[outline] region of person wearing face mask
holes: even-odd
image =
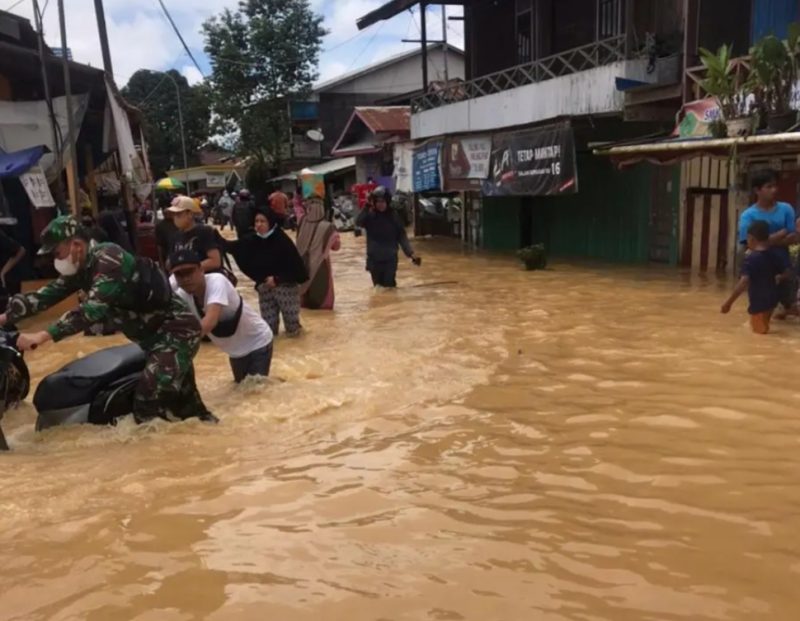
[[[99,327],[113,326],[144,351],[147,362],[135,391],[133,415],[138,423],[158,418],[182,420],[195,417],[207,422],[218,422],[202,401],[195,382],[193,359],[199,348],[201,333],[200,323],[179,297],[173,295],[166,275],[149,259],[133,256],[115,244],[91,242],[87,233],[72,216],[58,216],[42,232],[40,254],[53,254],[55,269],[61,274],[56,280],[33,293],[15,295],[10,299],[6,313],[0,316],[0,325],[16,322],[44,311],[79,291],[84,291],[83,300],[78,307],[68,312],[44,331],[20,334],[16,344],[20,351],[32,350],[50,341],[57,342],[69,336]]]
[[[371,274],[373,285],[377,287],[396,288],[396,274],[398,267],[398,245],[417,267],[421,264],[421,259],[414,253],[407,236],[405,228],[398,215],[389,207],[390,197],[385,188],[380,186],[371,193],[369,205],[358,214],[356,224],[364,229],[367,235],[367,270]]]
[[[306,267],[295,245],[279,225],[280,218],[267,209],[257,211],[255,218],[255,230],[239,240],[227,243],[227,251],[233,256],[242,272],[255,283],[259,296],[261,314],[275,336],[279,333],[279,322],[282,315],[287,335],[291,337],[298,336],[302,330],[300,319],[300,285],[309,280]]]

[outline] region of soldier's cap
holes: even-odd
[[[201,265],[202,261],[201,257],[195,252],[192,250],[187,249],[174,252],[169,256],[168,263],[170,268],[170,272],[173,273],[180,268],[188,266],[197,266]]]
[[[70,215],[63,215],[57,217],[48,224],[41,234],[41,247],[38,253],[40,255],[51,254],[60,243],[69,240],[83,232],[82,228],[74,217]]]
[[[185,196],[179,196],[173,200],[170,207],[168,207],[166,211],[173,213],[180,213],[186,211],[190,211],[197,214],[202,213],[202,210],[192,198]]]

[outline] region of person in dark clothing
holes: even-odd
[[[164,219],[158,222],[155,227],[156,244],[158,249],[159,257],[159,262],[165,267],[170,253],[171,239],[179,232],[173,221],[172,213],[167,209],[163,209]]]
[[[723,314],[729,313],[733,304],[744,291],[748,292],[749,304],[748,311],[753,332],[757,334],[765,334],[769,332],[772,316],[780,300],[779,289],[781,283],[793,276],[788,255],[777,248],[770,246],[770,233],[769,223],[764,220],[756,220],[747,228],[747,243],[749,252],[743,262],[740,281],[721,308]]]
[[[205,273],[219,272],[222,268],[222,258],[219,243],[219,236],[216,230],[206,225],[197,224],[194,216],[200,213],[200,209],[196,204],[194,200],[188,197],[178,197],[167,211],[172,213],[176,231],[170,238],[168,257],[180,251],[192,251],[203,259],[202,266]]]
[[[97,226],[105,232],[108,241],[118,245],[127,252],[132,253],[133,249],[131,244],[129,235],[123,227],[116,214],[111,211],[103,211],[98,215]]]
[[[372,192],[368,205],[358,215],[356,225],[364,229],[367,235],[367,271],[371,273],[373,285],[388,288],[396,287],[396,274],[398,266],[397,250],[399,246],[415,265],[421,265],[421,259],[413,252],[404,227],[397,214],[389,208],[390,196],[384,187],[380,186]]]
[[[232,217],[233,223],[236,229],[238,239],[242,239],[253,229],[255,213],[255,205],[248,190],[244,189],[239,192],[236,204],[233,207]]]
[[[298,336],[302,330],[300,319],[300,285],[308,280],[308,271],[294,243],[279,225],[280,218],[265,208],[255,215],[255,230],[239,240],[226,243],[226,250],[233,256],[242,272],[255,283],[259,296],[261,314],[276,336],[279,331],[279,322],[282,315],[287,335],[291,337]]]

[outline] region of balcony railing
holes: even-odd
[[[690,98],[695,100],[703,98],[708,95],[703,87],[703,83],[706,77],[707,72],[705,66],[695,66],[686,69],[686,78],[688,82],[688,91]],[[737,88],[746,83],[750,73],[750,64],[751,60],[750,56],[742,56],[731,60],[732,69],[734,76]]]
[[[513,67],[468,81],[450,85],[434,90],[414,99],[412,103],[412,109],[415,113],[528,85],[622,61],[626,58],[626,37],[623,35],[594,42],[584,46],[572,49],[525,64]]]

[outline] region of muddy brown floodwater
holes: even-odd
[[[424,268],[403,267],[398,292],[372,292],[363,269],[363,241],[349,237],[336,259],[337,309],[333,314],[304,314],[308,334],[298,341],[278,340],[272,381],[234,389],[225,357],[207,344],[197,360],[200,390],[223,422],[217,428],[196,424],[63,429],[35,435],[30,403],[8,414],[4,422],[14,452],[0,456],[0,619],[26,621],[346,620],[351,621],[461,620],[490,621],[794,620],[800,617],[800,414],[800,325],[778,326],[774,336],[749,335],[743,302],[726,318],[717,313],[728,285],[660,270],[558,266],[545,273],[525,273],[510,259],[473,256],[437,242],[420,242]],[[119,340],[76,337],[27,356],[36,379],[81,355]]]

